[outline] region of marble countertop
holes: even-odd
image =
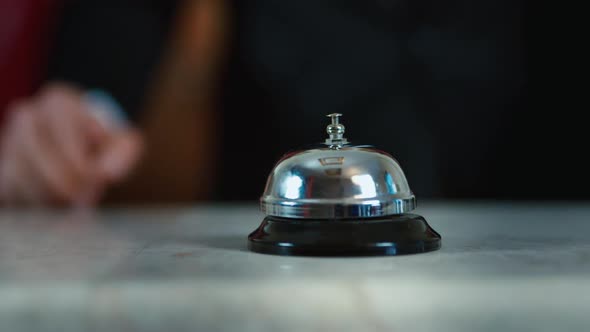
[[[263,216],[254,204],[138,209],[112,209],[68,212],[42,211],[0,211],[0,331],[401,331],[590,331],[590,204],[485,202],[463,203],[424,202],[418,210],[442,236],[442,250],[434,252],[407,256],[335,258],[270,256],[248,252],[245,237],[258,226]]]

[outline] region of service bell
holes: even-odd
[[[255,252],[286,255],[392,255],[425,252],[439,249],[441,245],[441,236],[430,227],[423,217],[409,212],[416,208],[416,199],[399,164],[391,155],[372,146],[351,144],[344,136],[345,128],[339,121],[340,114],[330,114],[331,122],[327,127],[328,138],[322,143],[309,149],[289,153],[279,160],[269,175],[264,192],[260,200],[261,209],[266,215],[260,226],[248,236],[249,249]]]

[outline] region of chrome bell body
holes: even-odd
[[[320,147],[295,153],[279,162],[270,175],[261,202],[261,210],[268,215],[289,218],[310,218],[331,219],[376,217],[409,212],[415,208],[415,198],[398,163],[389,155],[367,146],[344,145],[336,149],[328,147]]]
[[[416,208],[416,199],[398,162],[388,153],[367,145],[352,145],[343,135],[346,129],[339,121],[340,114],[330,114],[331,122],[327,127],[328,138],[322,143],[307,149],[289,153],[279,161],[269,175],[264,192],[260,200],[261,209],[267,216],[258,229],[249,235],[249,249],[258,252],[276,254],[315,255],[389,255],[430,251],[440,248],[440,235],[433,230],[421,216],[408,213]]]

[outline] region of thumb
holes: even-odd
[[[103,147],[98,156],[98,167],[103,178],[108,183],[117,182],[123,180],[133,169],[141,157],[143,150],[143,140],[141,135],[138,130],[130,128],[126,128],[111,135],[108,141],[104,143]]]

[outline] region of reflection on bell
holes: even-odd
[[[262,253],[286,255],[393,255],[426,252],[439,249],[441,245],[441,236],[430,227],[422,216],[408,213],[416,208],[416,201],[400,166],[389,154],[367,145],[353,145],[344,138],[345,127],[339,123],[340,114],[330,114],[332,122],[327,128],[329,138],[314,148],[290,153],[278,162],[268,178],[264,193],[261,198],[261,208],[266,216],[259,227],[248,236],[248,246],[250,250]]]

